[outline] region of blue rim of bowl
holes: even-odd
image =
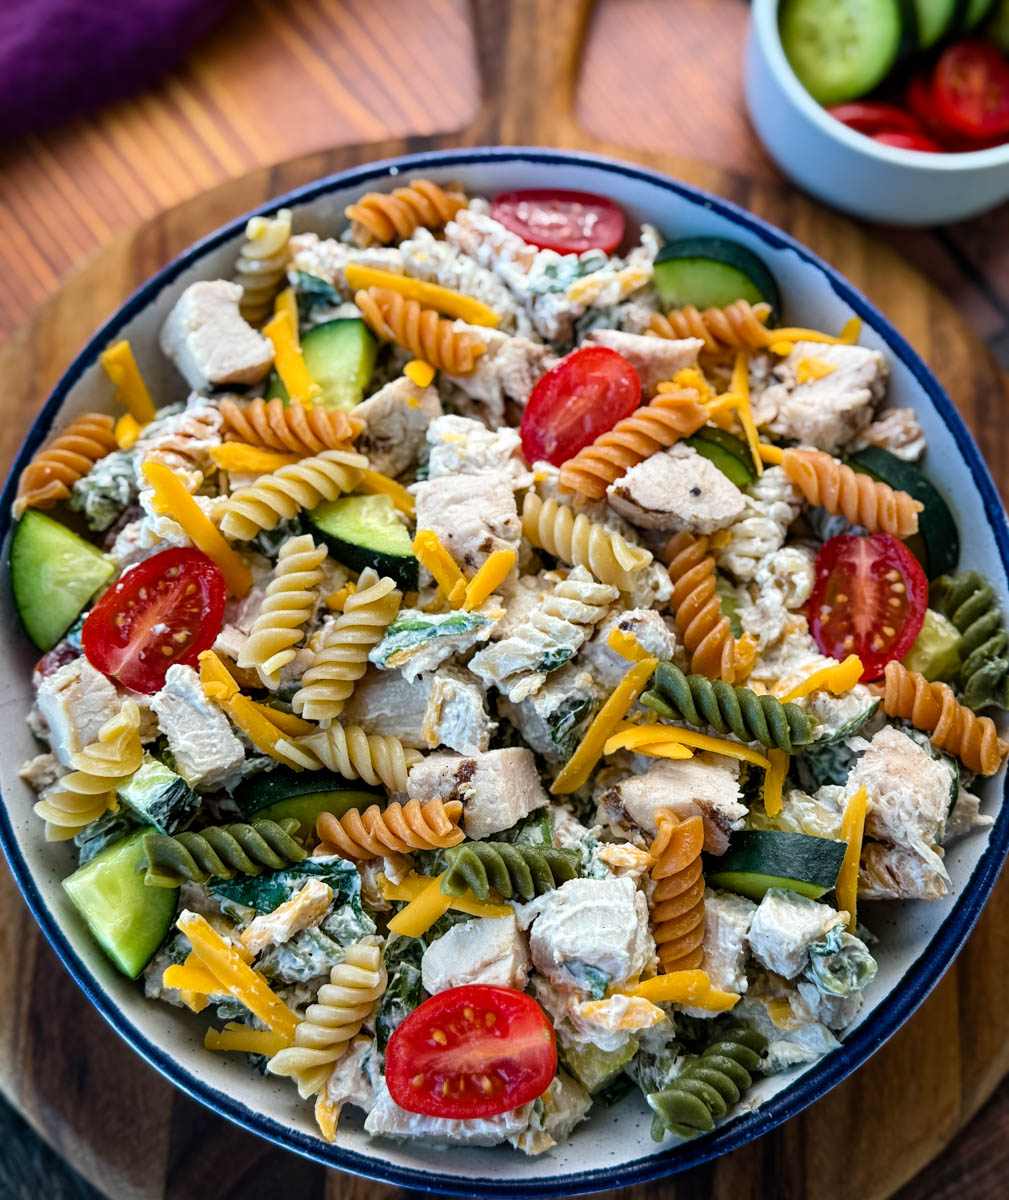
[[[31,913],[72,977],[101,1015],[146,1061],[182,1091],[224,1117],[282,1147],[323,1164],[387,1184],[459,1196],[560,1197],[643,1183],[702,1165],[757,1138],[792,1117],[840,1083],[882,1045],[919,1006],[946,971],[975,924],[1009,851],[1009,807],[1003,803],[974,871],[945,921],[902,979],[899,989],[864,1020],[839,1047],[755,1111],[739,1116],[707,1136],[611,1168],[526,1179],[464,1177],[393,1164],[332,1145],[248,1108],[190,1073],[123,1016],[74,949],[42,897],[16,841],[5,805],[0,804],[0,844]],[[364,186],[393,173],[439,167],[515,162],[588,168],[650,184],[715,213],[757,235],[767,246],[791,251],[825,275],[835,294],[884,339],[889,349],[911,371],[951,433],[981,495],[1005,574],[1009,579],[1009,524],[994,482],[971,434],[934,376],[884,315],[830,266],[790,236],[726,200],[650,170],[603,156],[530,147],[491,147],[416,153],[336,173],[263,204],[255,213],[270,213],[285,205],[300,205],[346,187]],[[10,508],[20,470],[41,443],[70,390],[115,335],[181,273],[242,231],[249,213],[197,242],[140,287],[89,341],[54,388],[18,454],[0,500],[0,545],[10,530]],[[1003,802],[1009,789],[1009,777],[1003,787]]]

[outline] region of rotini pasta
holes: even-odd
[[[562,491],[574,492],[590,500],[601,500],[606,494],[607,487],[627,472],[630,468],[659,451],[694,433],[708,421],[710,413],[700,402],[695,389],[679,389],[657,395],[651,403],[640,408],[598,438],[561,467],[559,481]]]
[[[966,571],[957,576],[941,576],[932,586],[932,602],[948,616],[961,635],[957,648],[961,662],[958,678],[964,704],[976,712],[988,707],[1009,708],[1009,636],[1004,627],[1003,615],[997,603],[994,590],[977,571]]]
[[[235,281],[244,288],[239,310],[249,323],[260,324],[272,311],[274,298],[284,281],[290,256],[289,240],[291,235],[292,215],[290,209],[282,208],[272,217],[254,216],[247,222],[244,241],[235,266]]]
[[[756,350],[766,345],[770,337],[766,322],[771,310],[765,302],[753,305],[741,299],[723,308],[711,308],[701,311],[692,306],[675,309],[666,314],[656,313],[650,318],[649,333],[668,339],[698,338],[704,341],[704,350],[710,354],[733,350]]]
[[[117,448],[113,419],[105,414],[86,413],[76,419],[37,453],[21,474],[12,510],[17,520],[27,508],[49,508],[69,498],[72,485],[88,473],[98,460]]]
[[[487,900],[492,888],[505,900],[518,899],[527,901],[577,876],[579,863],[577,854],[573,851],[544,846],[513,844],[501,841],[472,841],[444,851],[446,868],[441,878],[440,890],[447,895],[460,896],[470,889],[479,900]]]
[[[305,627],[311,618],[319,599],[318,588],[323,578],[323,564],[328,554],[325,546],[316,546],[310,534],[287,539],[280,548],[272,579],[251,629],[249,639],[242,645],[236,664],[243,669],[255,668],[264,687],[275,689],[280,685],[279,671],[296,657],[295,647],[303,639]]]
[[[525,497],[522,512],[522,534],[533,546],[555,556],[570,566],[584,566],[600,581],[628,593],[633,587],[632,576],[653,561],[651,553],[643,547],[630,544],[621,534],[592,521],[582,513],[576,514],[570,507],[551,498],[544,501],[531,490]]]
[[[726,616],[722,613],[720,600],[715,590],[715,559],[708,554],[709,537],[682,531],[673,536],[667,545],[665,556],[673,589],[670,606],[687,651],[691,654],[691,671],[709,678],[720,678],[731,685],[741,671],[740,656]]]
[[[360,726],[332,724],[329,728],[294,739],[281,739],[276,746],[292,765],[309,770],[329,769],[351,780],[362,779],[371,786],[382,784],[391,791],[406,791],[408,769],[422,758],[420,752],[392,736],[368,735]]]
[[[478,358],[486,351],[486,344],[478,335],[456,328],[453,321],[442,317],[433,309],[422,308],[418,301],[404,298],[399,292],[377,287],[357,291],[354,299],[369,327],[383,340],[393,342],[407,349],[416,357],[452,376],[468,376],[476,370]]]
[[[407,238],[418,228],[436,229],[447,223],[467,202],[465,195],[457,191],[447,191],[432,181],[424,179],[411,180],[408,187],[395,188],[391,193],[368,192],[356,203],[345,207],[345,215],[351,222],[351,235],[358,246],[365,247],[376,244],[387,244],[397,239]]]
[[[370,566],[360,573],[355,594],[347,596],[342,611],[321,636],[321,643],[314,653],[311,665],[302,677],[302,685],[291,701],[295,712],[309,720],[330,722],[340,714],[356,683],[365,674],[370,650],[381,641],[388,627],[398,615],[402,595],[391,578],[380,578]]]
[[[411,799],[405,805],[392,801],[383,809],[376,804],[363,811],[352,809],[339,818],[330,813],[322,813],[317,820],[317,832],[321,841],[335,853],[355,861],[367,861],[380,857],[390,857],[420,850],[445,849],[463,841],[464,834],[458,825],[464,808],[460,801],[446,802],[435,798],[423,804],[417,799]]]
[[[165,421],[164,425],[152,426],[150,432],[137,444],[141,464],[149,462],[159,463],[180,474],[191,491],[202,483],[204,472],[210,467],[209,450],[221,442],[222,418],[219,409],[209,403],[189,408]]]
[[[144,881],[148,886],[176,887],[184,881],[202,883],[211,878],[233,879],[237,874],[258,875],[265,869],[279,869],[301,861],[306,857],[305,848],[292,836],[299,826],[298,818],[287,818],[277,822],[265,819],[223,826],[209,826],[197,832],[183,832],[172,836],[156,833],[147,834],[144,841],[147,864]]]
[[[844,516],[851,524],[862,526],[871,533],[885,532],[902,539],[912,536],[918,529],[918,515],[923,505],[905,492],[894,489],[884,482],[858,472],[822,451],[790,448],[783,452],[781,465],[786,473],[798,486],[809,503],[821,506],[830,514]]]
[[[249,540],[261,531],[273,529],[281,519],[292,519],[301,509],[314,507],[324,500],[333,500],[357,487],[368,464],[366,456],[343,450],[330,450],[259,478],[254,485],[238,489],[216,503],[212,515],[224,535],[235,540]]]
[[[704,881],[701,856],[704,838],[703,822],[698,815],[680,821],[669,809],[659,809],[655,816],[657,833],[649,849],[653,862],[650,873],[656,884],[651,897],[651,921],[661,972],[698,969],[703,961],[704,913]]]
[[[364,423],[342,410],[332,410],[317,406],[310,408],[292,403],[285,407],[283,399],[277,396],[268,401],[262,398],[253,399],[243,407],[230,397],[225,397],[219,405],[226,432],[236,440],[268,449],[304,455],[314,455],[328,449],[348,449],[347,445],[363,431]]]

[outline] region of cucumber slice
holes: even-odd
[[[834,886],[847,846],[843,842],[796,833],[759,830],[744,830],[732,835],[728,851],[721,858],[709,860],[706,876],[709,886],[737,892],[759,902],[769,888],[784,888],[816,900]]]
[[[371,565],[379,574],[391,577],[405,590],[415,590],[418,585],[418,563],[413,554],[411,535],[399,519],[391,499],[384,494],[347,496],[332,502],[325,502],[308,512],[309,523],[325,541],[336,558],[350,569],[358,572]]]
[[[350,409],[361,402],[365,388],[372,377],[376,354],[376,341],[364,321],[356,318],[340,318],[315,326],[301,337],[301,346],[305,364],[311,377],[321,388],[322,394],[318,402],[327,409]],[[277,376],[273,376],[266,393],[267,398],[278,396],[288,400],[286,388]]]
[[[10,569],[14,602],[25,630],[40,650],[50,650],[74,622],[93,595],[108,582],[114,573],[116,565],[98,549],[58,522],[36,510],[28,509],[15,528],[10,547]]]
[[[959,558],[960,546],[958,530],[949,507],[932,483],[915,467],[880,448],[871,446],[851,456],[849,461],[852,468],[885,482],[895,489],[905,491],[924,505],[919,517],[919,535],[907,541],[907,546],[918,558],[930,579],[955,570]]]
[[[957,26],[964,15],[967,0],[914,0],[918,34],[917,41],[919,48],[924,49],[932,46]]]
[[[900,0],[784,0],[779,11],[779,29],[783,49],[797,77],[813,98],[823,105],[832,105],[855,99],[872,90],[887,76],[896,61],[906,31]]]
[[[700,432],[683,440],[684,444],[691,446],[700,454],[708,459],[739,488],[745,488],[756,479],[752,456],[746,443],[734,435],[716,427],[704,427]]]
[[[960,632],[944,614],[930,608],[926,610],[922,627],[913,645],[903,660],[903,665],[910,670],[919,672],[930,682],[937,680],[949,680],[955,676],[961,665],[959,650]]]
[[[712,237],[696,237],[671,241],[657,255],[654,265],[654,281],[665,307],[692,305],[698,308],[723,307],[743,298],[753,304],[765,301],[771,305],[771,324],[780,321],[781,298],[775,279],[762,260],[745,247],[728,239]]]
[[[1004,53],[1009,54],[1009,0],[999,0],[984,30],[984,36],[998,46]]]
[[[278,821],[287,817],[295,817],[301,824],[296,836],[314,837],[316,820],[321,813],[330,812],[339,818],[352,808],[366,808],[384,797],[385,793],[348,780],[331,772],[298,773],[284,768],[250,778],[236,793],[235,798],[244,819],[260,818]]]
[[[155,954],[172,927],[177,906],[178,888],[146,887],[141,869],[145,861],[144,838],[151,831],[143,829],[109,846],[63,881],[64,889],[85,920],[93,935],[119,970],[130,978],[136,978]]]
[[[994,7],[994,0],[967,0],[966,6],[962,21],[962,29],[966,32],[973,31],[985,21],[991,13]]]

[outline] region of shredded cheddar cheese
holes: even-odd
[[[403,369],[403,373],[417,386],[423,388],[431,384],[435,375],[435,369],[428,363],[422,360],[410,360]]]
[[[389,496],[394,506],[408,516],[413,516],[415,511],[415,503],[414,499],[401,484],[383,474],[370,469],[363,469],[361,481],[358,485],[358,491],[370,494],[383,494]]]
[[[689,748],[679,743],[677,739],[667,736],[663,729],[657,728],[655,724],[642,724],[628,723],[616,731],[605,743],[604,754],[610,755],[625,749],[648,756],[675,759],[687,759],[693,756]]]
[[[806,356],[799,361],[796,368],[796,381],[800,384],[819,380],[828,376],[836,370],[836,366],[827,362],[816,356]]]
[[[480,900],[468,889],[462,896],[449,896],[449,907],[472,916],[497,918],[511,915],[513,910],[509,905]],[[393,884],[383,875],[379,876],[379,889],[386,900],[414,901],[428,886],[431,878],[412,873],[399,883]]]
[[[754,463],[755,470],[758,477],[764,472],[759,450],[759,438],[752,414],[750,400],[749,373],[749,360],[747,355],[741,351],[737,354],[732,374],[731,388],[736,400],[736,411],[744,432]]]
[[[280,310],[263,328],[263,333],[274,346],[274,365],[291,401],[307,405],[322,393],[319,385],[312,379],[304,360],[298,340],[296,326],[288,312]]]
[[[763,797],[765,812],[768,817],[776,817],[782,810],[782,801],[783,785],[789,767],[790,757],[785,751],[771,748],[768,752],[768,757],[770,765],[765,774],[763,793]]]
[[[129,341],[124,339],[105,349],[100,356],[101,365],[116,388],[118,397],[139,424],[144,425],[155,418],[155,406],[135,360]]]
[[[409,300],[416,300],[423,306],[434,309],[449,317],[462,320],[469,324],[494,328],[499,324],[499,315],[480,301],[439,285],[356,263],[348,263],[344,272],[348,287],[354,290],[377,287],[396,291]]]
[[[628,994],[643,998],[655,1003],[674,1003],[716,1012],[727,1011],[739,1001],[740,995],[713,987],[705,970],[696,969],[665,973],[644,981],[629,989]]]
[[[841,824],[841,838],[847,845],[835,885],[835,895],[839,909],[849,913],[847,929],[854,934],[856,927],[856,912],[859,869],[867,806],[866,788],[862,786],[855,792],[846,805]]]
[[[648,653],[633,634],[614,626],[607,637],[607,644],[614,652],[631,662],[639,662],[649,657]]]
[[[623,1030],[638,1030],[652,1027],[665,1019],[665,1012],[651,1001],[642,996],[618,993],[603,999],[589,1001],[578,1004],[577,1015],[580,1020],[612,1032]]]
[[[777,354],[787,345],[786,355],[794,348],[794,343],[802,341],[836,345],[849,344],[856,342],[860,333],[862,323],[860,318],[853,317],[847,321],[838,335],[832,335],[816,330],[799,327],[789,327],[779,328],[769,331],[769,347],[772,352]]]
[[[814,671],[803,682],[779,697],[782,702],[792,702],[819,690],[826,690],[836,696],[850,691],[859,681],[863,673],[863,664],[857,655],[851,654],[843,662]]]
[[[291,759],[278,744],[290,736],[301,736],[312,731],[314,727],[300,718],[278,712],[256,702],[241,693],[237,684],[220,659],[213,651],[203,651],[199,657],[201,687],[207,697],[219,705],[233,722],[243,731],[257,749],[284,764],[296,768],[300,765]]]
[[[698,366],[679,369],[674,375],[672,381],[659,383],[657,390],[661,393],[679,390],[685,388],[692,388],[697,391],[701,403],[706,403],[714,398],[714,394],[704,373]]]
[[[662,752],[671,747],[690,747],[749,762],[766,770],[771,766],[766,757],[744,745],[678,726],[662,725],[637,726],[619,731],[606,742],[605,753],[613,753],[618,749],[632,749],[637,753],[652,757],[687,757],[684,755],[670,755]]]
[[[357,589],[356,584],[351,581],[332,593],[326,598],[325,603],[330,610],[342,612],[344,610],[347,600],[356,593]]]
[[[229,1022],[220,1030],[211,1028],[206,1031],[204,1039],[204,1049],[219,1051],[231,1051],[261,1055],[271,1057],[290,1044],[284,1036],[271,1030],[257,1030],[245,1025]]]
[[[783,460],[783,452],[781,448],[762,442],[758,447],[761,458],[764,463],[768,465],[780,465]]]
[[[462,572],[435,532],[431,530],[418,530],[413,543],[414,554],[418,560],[432,575],[444,595],[453,603],[453,595],[459,595],[460,601],[464,597],[467,582]],[[461,586],[461,593],[457,590]]]
[[[300,345],[299,334],[299,317],[296,297],[293,287],[287,287],[276,296],[274,303],[274,313],[278,315],[285,313],[289,316],[293,335],[293,339],[296,345]]]
[[[479,607],[507,578],[516,561],[516,551],[508,549],[494,551],[484,562],[466,586],[462,607],[467,612]]]
[[[143,427],[136,419],[131,412],[127,412],[118,419],[114,428],[114,437],[120,450],[130,450],[137,441]]]
[[[260,448],[240,442],[225,442],[210,449],[210,456],[216,465],[223,470],[242,473],[271,473],[285,466],[292,465],[300,461],[300,456]]]
[[[440,892],[440,875],[427,881],[415,897],[395,916],[388,923],[389,931],[398,935],[412,937],[420,937],[451,907],[452,897]]]

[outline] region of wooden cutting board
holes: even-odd
[[[186,245],[243,211],[316,177],[366,161],[420,149],[489,143],[558,145],[629,157],[727,197],[789,231],[836,267],[878,304],[933,368],[974,432],[1004,494],[1009,484],[1009,432],[1003,415],[1009,395],[1007,379],[941,293],[887,246],[784,186],[680,158],[631,151],[590,137],[573,120],[572,92],[592,0],[475,0],[474,11],[485,98],[472,125],[454,136],[386,142],[316,154],[247,175],[163,214],[105,246],[43,306],[0,355],[7,404],[0,436],[0,459],[8,463],[49,389],[95,327],[128,293]],[[315,1167],[215,1118],[157,1076],[97,1017],[45,943],[5,871],[0,875],[0,1086],[22,1113],[79,1170],[113,1200],[221,1200],[275,1195],[391,1200],[394,1190]],[[705,1168],[634,1191],[637,1197],[755,1197],[884,1200],[936,1157],[985,1101],[1009,1068],[1009,1009],[1004,1000],[1004,980],[1009,972],[1009,879],[1003,878],[957,963],[910,1022],[851,1079],[782,1128]]]

